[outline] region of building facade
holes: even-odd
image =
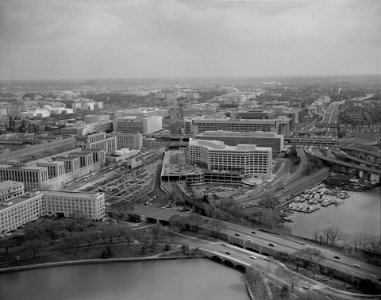
[[[143,135],[140,133],[122,133],[118,132],[120,133],[115,133],[115,134],[117,141],[118,149],[124,148],[133,149],[141,149],[143,146]]]
[[[214,131],[221,130],[225,131],[242,132],[251,132],[258,131],[269,132],[273,132],[287,136],[290,134],[290,119],[286,118],[272,119],[247,119],[243,120],[221,119],[208,119],[197,119],[193,120],[191,125],[187,125],[192,127],[191,132],[196,135],[205,131]]]
[[[222,141],[204,140],[195,140],[191,139],[189,142],[188,151],[188,159],[189,163],[210,170],[229,173],[230,172],[242,175],[247,178],[261,178],[266,179],[271,178],[272,170],[272,149],[268,147],[258,147],[255,145],[248,145],[240,144],[236,146],[226,146]]]
[[[195,136],[195,139],[200,140],[215,140],[224,142],[227,146],[236,146],[239,144],[254,144],[260,147],[271,147],[274,156],[279,155],[284,149],[284,136],[273,132],[240,132],[218,131],[205,131]]]
[[[134,116],[126,116],[128,117],[116,118],[114,121],[114,132],[119,133],[133,133],[150,134],[162,130],[162,116],[150,116],[141,118]]]
[[[105,151],[106,153],[115,151],[118,147],[117,142],[117,138],[114,136],[107,136],[105,132],[98,132],[100,133],[96,133],[83,136],[76,136],[76,145],[78,148],[87,149],[101,149]]]
[[[38,218],[46,215],[50,216],[82,218],[96,220],[101,220],[105,215],[105,197],[103,193],[89,193],[75,192],[53,191],[26,193],[7,201],[0,203],[0,234],[6,233]]]
[[[8,201],[24,193],[24,184],[20,182],[10,181],[2,181],[4,182],[0,182],[0,204],[5,201]]]

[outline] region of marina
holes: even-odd
[[[380,235],[380,196],[381,194],[380,187],[362,192],[348,192],[350,197],[341,201],[341,205],[331,205],[327,207],[320,206],[320,209],[312,213],[294,212],[286,217],[292,221],[287,225],[291,229],[292,234],[307,238],[314,238],[314,233],[330,227],[336,227],[340,228],[340,232],[344,233],[349,237],[354,234],[363,232],[371,236],[375,236]]]
[[[309,189],[298,195],[290,202],[287,204],[287,208],[292,211],[306,213],[311,213],[316,211],[320,209],[320,207],[326,207],[332,205],[337,205],[341,204],[343,200],[348,198],[349,196],[348,192],[342,190],[337,188],[333,189],[326,188],[326,184],[322,183]],[[287,217],[284,221],[290,221]]]

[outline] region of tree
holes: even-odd
[[[69,240],[76,248],[78,250],[79,247],[84,240],[86,240],[86,235],[80,232],[76,232],[71,234]]]
[[[252,285],[256,285],[256,284],[261,277],[261,272],[257,270],[255,264],[254,264],[247,268],[245,275],[248,282],[248,283]]]
[[[38,251],[43,248],[44,244],[44,241],[39,239],[32,239],[34,240],[29,240],[24,243],[24,247],[32,251],[33,255],[33,258],[35,258]]]
[[[288,298],[289,296],[289,289],[287,285],[285,285],[287,284],[283,285],[280,291],[279,296],[282,298]]]
[[[208,227],[216,232],[216,236],[218,237],[220,233],[221,230],[226,228],[227,227],[225,223],[220,220],[216,219],[212,219],[214,220],[211,220]]]
[[[1,241],[1,249],[2,247],[5,251],[5,256],[8,256],[9,252],[9,248],[15,246],[15,244],[13,240],[8,239],[6,240]]]
[[[296,252],[292,255],[292,259],[296,265],[297,267],[297,271],[299,266],[302,266],[308,269],[310,269],[313,275],[313,277],[318,269],[319,271],[319,264],[323,257],[321,251],[316,249],[307,247]]]
[[[326,238],[327,244],[329,244],[333,245],[337,238],[339,234],[340,230],[340,228],[338,227],[330,227],[326,229],[322,232],[325,234]]]
[[[159,235],[162,230],[162,226],[159,224],[155,224],[151,226],[150,225],[150,230],[155,241],[156,240],[157,240]]]
[[[174,215],[170,217],[169,222],[170,229],[174,230],[178,232],[181,232],[185,227],[185,222],[184,218],[178,215]]]
[[[203,220],[203,219],[200,215],[193,213],[186,218],[186,222],[189,224],[191,232],[192,231],[193,231],[197,232],[201,223]]]

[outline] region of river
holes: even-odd
[[[206,259],[177,260],[109,263],[102,264],[76,265],[55,267],[0,274],[0,299],[5,300],[68,300],[102,300],[106,299],[141,300],[192,300],[197,299],[220,300],[249,300],[244,281],[244,275],[233,269]]]
[[[352,234],[356,232],[364,232],[373,235],[380,235],[380,218],[381,214],[380,201],[380,186],[364,192],[349,192],[350,197],[342,201],[340,205],[337,206],[333,205],[326,207],[321,207],[319,210],[309,214],[299,213],[295,213],[291,216],[294,222],[288,224],[291,229],[293,234],[296,235],[308,238],[314,238],[314,231],[322,230],[332,226],[338,226],[341,232],[348,234]]]

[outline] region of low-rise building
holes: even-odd
[[[114,121],[114,132],[119,133],[133,133],[150,134],[162,130],[162,116],[150,116],[141,118],[134,116],[125,116],[127,117],[117,118]]]
[[[103,193],[86,193],[78,192],[56,191],[38,191],[26,193],[12,199],[0,203],[0,234],[14,230],[23,225],[45,215],[52,216],[81,218],[97,220],[101,220],[105,215],[105,197]]]
[[[117,142],[117,138],[114,136],[109,136],[104,132],[98,132],[100,133],[96,133],[80,136],[76,136],[76,146],[83,149],[101,149],[105,151],[106,153],[108,152],[112,152],[118,149]]]
[[[22,182],[18,182],[7,180],[9,181],[6,181],[0,182],[0,203],[11,200],[12,199],[23,194],[24,192],[24,185]]]

